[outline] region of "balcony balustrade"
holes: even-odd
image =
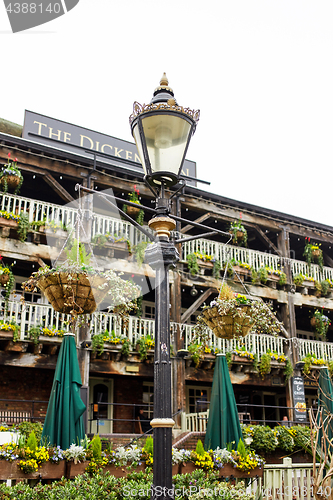
[[[23,303],[19,301],[11,300],[8,305],[8,312],[6,318],[11,318],[20,326],[19,341],[26,341],[28,337],[28,332],[30,328],[41,324],[47,328],[67,331],[68,327],[66,322],[70,319],[67,315],[55,312],[50,304]],[[123,322],[115,314],[103,312],[97,312],[92,315],[90,324],[92,334],[106,331],[110,332],[114,331],[116,336],[124,336],[128,337],[134,350],[138,338],[149,335],[153,340],[155,335],[155,320],[129,316],[128,329],[124,328]],[[208,327],[208,346],[213,350],[217,349],[223,353],[243,348],[247,351],[258,355],[258,357],[269,351],[275,352],[279,355],[283,354],[288,339],[281,337],[251,333],[243,338],[227,340],[216,337]],[[295,338],[290,340],[297,343],[300,361],[308,354],[314,355],[319,359],[329,360],[333,359],[333,343]],[[172,341],[178,332],[183,340],[185,350],[193,343],[195,335],[193,325],[171,322],[171,331]],[[3,299],[0,303],[0,310],[4,311],[4,302]],[[49,337],[54,341],[61,341],[58,337]],[[5,319],[2,312],[1,319]]]
[[[60,329],[66,331],[68,328],[66,322],[70,319],[67,315],[56,312],[49,304],[23,303],[17,301],[9,301],[7,317],[13,319],[20,327],[20,331],[19,340],[24,341],[28,339],[28,332],[30,328],[41,324],[45,327],[51,329]],[[138,339],[143,336],[150,335],[153,340],[155,333],[155,321],[152,319],[147,319],[130,316],[129,319],[128,329],[124,328],[123,322],[115,314],[102,312],[97,312],[92,315],[91,324],[91,334],[98,333],[108,330],[110,333],[114,330],[116,336],[124,336],[128,337],[134,349]],[[259,356],[268,350],[275,351],[279,354],[283,354],[283,348],[285,339],[268,335],[249,334],[245,338],[228,340],[217,338],[210,329],[207,328],[208,336],[208,345],[213,349],[218,349],[223,353],[244,347],[248,351],[258,354]],[[187,349],[190,344],[193,343],[194,333],[192,325],[182,324],[171,322],[171,334],[173,339],[177,331],[184,340],[184,348]],[[4,303],[0,301],[1,310],[3,310]],[[52,339],[56,340],[59,338],[55,337]]]
[[[322,272],[317,264],[308,265],[305,261],[281,258],[280,256],[266,252],[262,252],[242,247],[239,247],[205,239],[183,242],[181,260],[185,261],[188,254],[195,252],[212,256],[222,263],[232,259],[247,264],[255,270],[266,266],[274,270],[282,270],[286,262],[290,262],[293,275],[300,273],[311,276],[317,281],[328,279],[333,282],[333,268],[324,267]],[[29,213],[29,221],[45,221],[69,227],[73,226],[78,209],[71,204],[63,206],[10,194],[6,193],[0,196],[0,209],[19,214],[23,212]],[[109,217],[105,215],[94,213],[92,225],[92,236],[109,233],[129,240],[133,246],[147,238],[130,223],[114,217]]]

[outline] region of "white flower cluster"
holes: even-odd
[[[175,465],[184,462],[188,461],[190,457],[192,451],[183,449],[172,448],[172,464]]]
[[[74,444],[72,444],[69,449],[65,450],[63,453],[64,457],[68,460],[72,460],[80,462],[85,461],[86,457],[86,455],[85,448],[82,446],[78,446]]]
[[[142,452],[141,448],[135,445],[130,445],[130,446],[126,448],[122,446],[118,448],[115,452],[115,457],[117,461],[119,461],[120,465],[125,465],[129,462],[139,462],[141,458]]]

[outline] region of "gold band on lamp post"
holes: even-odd
[[[154,418],[154,419],[150,421],[150,423],[151,427],[155,428],[159,427],[159,428],[163,427],[164,428],[171,428],[175,425],[175,421],[171,418]]]
[[[148,222],[148,226],[152,229],[157,233],[158,237],[165,237],[169,238],[170,234],[170,231],[174,230],[176,226],[176,223],[172,218],[164,216],[157,216],[152,219]]]

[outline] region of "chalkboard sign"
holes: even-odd
[[[294,420],[297,422],[307,422],[307,415],[305,398],[304,385],[304,378],[301,376],[296,376],[292,378],[292,387],[294,407]]]

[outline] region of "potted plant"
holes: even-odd
[[[0,337],[3,337],[12,338],[14,342],[18,341],[20,329],[19,325],[17,325],[15,321],[9,318],[5,320],[0,320]]]
[[[321,271],[323,270],[323,263],[324,265],[323,257],[323,253],[320,247],[320,244],[314,244],[310,243],[310,238],[304,238],[307,242],[304,249],[303,256],[305,257],[306,261],[309,266],[313,263],[317,263],[318,264]]]
[[[1,255],[0,258],[0,285],[6,290],[5,295],[5,300],[6,308],[7,308],[10,295],[14,287],[15,281],[14,274],[13,276],[12,268],[13,264],[9,265],[5,264],[2,259],[3,259]]]
[[[233,244],[243,246],[247,246],[247,232],[240,219],[239,221],[235,221],[230,224],[229,231],[232,236],[232,240]]]
[[[0,184],[3,192],[6,193],[9,189],[14,190],[14,194],[17,194],[23,182],[23,177],[20,170],[17,166],[17,158],[13,161],[11,161],[11,153],[8,153],[8,163],[4,165],[0,173]]]
[[[132,206],[124,204],[123,207],[123,211],[135,219],[138,224],[143,225],[144,219],[144,210],[137,207]],[[140,204],[139,197],[139,190],[135,184],[133,192],[129,193],[128,197],[128,201],[129,201],[136,204]]]
[[[17,232],[19,237],[20,242],[24,242],[26,241],[28,232],[31,226],[30,222],[29,221],[29,215],[26,213],[21,212],[18,224]]]
[[[150,335],[149,335],[142,337],[137,340],[137,350],[139,354],[140,360],[143,361],[147,359],[148,355],[148,351],[154,349],[155,344],[154,339],[152,339]]]
[[[325,315],[323,314],[323,310],[320,312],[317,308],[310,320],[310,323],[316,335],[316,337],[320,336],[326,339],[326,335],[330,325],[331,325],[330,319]]]
[[[199,273],[199,269],[198,260],[196,253],[189,253],[186,258],[188,269],[192,277],[198,274]]]

